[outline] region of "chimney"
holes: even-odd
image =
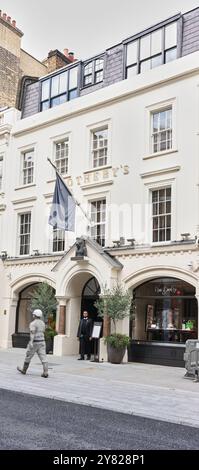
[[[68,57],[69,49],[67,48],[65,48],[63,52],[66,57]]]
[[[48,57],[43,62],[43,64],[47,66],[48,72],[49,73],[50,73],[65,66],[66,65],[70,64],[74,61],[74,54],[72,53],[73,55],[70,55],[71,53],[69,53],[67,48],[65,49],[64,49],[63,53],[56,49],[57,50],[52,50],[48,53]]]

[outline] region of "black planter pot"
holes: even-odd
[[[126,351],[126,347],[118,349],[117,349],[113,347],[109,344],[107,346],[108,357],[108,361],[114,364],[120,364],[122,361]]]
[[[46,341],[46,353],[49,354],[53,354],[53,342],[54,344],[53,339],[52,337],[49,338],[47,338]]]

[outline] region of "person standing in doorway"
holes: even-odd
[[[87,355],[87,360],[89,360],[91,356],[91,339],[93,324],[92,320],[89,318],[87,310],[83,312],[83,317],[80,321],[78,329],[77,336],[79,338],[80,344],[80,358],[77,359],[80,360],[84,360],[84,356]]]
[[[33,321],[29,324],[30,334],[30,340],[27,349],[24,363],[23,368],[17,367],[18,371],[25,375],[28,368],[31,360],[36,352],[41,362],[43,366],[43,372],[42,377],[47,378],[48,376],[48,364],[46,354],[46,346],[44,334],[45,330],[45,324],[42,318],[42,311],[39,309],[35,309],[33,312]]]

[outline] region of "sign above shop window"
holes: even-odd
[[[164,286],[160,287],[155,287],[155,293],[156,295],[169,296],[175,296],[182,295],[182,292],[177,288],[169,286]]]

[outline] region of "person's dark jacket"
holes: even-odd
[[[83,318],[80,321],[77,334],[77,337],[83,337],[81,336],[91,337],[92,333],[93,325],[92,319],[88,318],[87,319]]]

